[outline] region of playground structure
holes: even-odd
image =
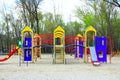
[[[33,52],[33,42],[32,44],[33,40],[33,35],[34,35],[33,31],[30,27],[26,26],[22,31],[22,39],[21,40],[23,45],[22,49],[23,51],[22,56],[23,54],[22,58],[24,58],[22,60],[23,62],[26,61],[28,62],[29,61],[35,62],[35,56]]]
[[[41,48],[44,47],[48,47],[52,49],[53,49],[53,62],[54,64],[59,63],[66,63],[65,55],[66,49],[68,50],[67,48],[73,49],[75,54],[75,58],[79,59],[80,58],[84,58],[84,62],[86,63],[88,62],[89,54],[90,54],[92,64],[95,65],[100,65],[100,62],[107,62],[107,38],[105,37],[100,37],[96,36],[96,30],[91,26],[87,27],[84,33],[84,36],[83,36],[79,34],[76,36],[67,36],[66,38],[65,33],[65,31],[61,28],[63,27],[58,26],[54,31],[54,35],[50,34],[49,35],[47,34],[37,34],[33,37],[32,35],[32,39],[30,38],[22,37],[23,43],[24,56],[30,52],[31,52],[31,56],[28,56],[32,58],[27,59],[27,60],[35,62],[37,59],[37,57],[40,57],[41,59]],[[27,32],[29,32],[33,33],[33,31],[29,28],[28,27],[23,29],[22,33]],[[30,44],[28,45],[30,46],[26,45],[28,47],[24,47],[25,44]],[[65,43],[69,44],[67,45],[69,46],[65,46]],[[24,61],[26,61],[26,57],[24,57]],[[69,39],[74,38],[71,40]],[[46,41],[44,40],[47,39]]]
[[[84,33],[85,40],[84,45],[84,50],[85,48],[84,52],[85,50],[84,55],[84,62],[87,63],[88,61],[88,54],[92,55],[91,56],[91,61],[93,65],[100,65],[99,61],[98,61],[96,52],[95,48],[94,44],[95,45],[94,43],[96,34],[96,30],[91,26],[89,27],[87,27]],[[91,38],[90,38],[87,36],[91,36]]]
[[[76,40],[75,42],[76,46],[75,44],[76,48],[74,49],[76,49],[75,58],[83,58],[83,53],[84,55],[84,62],[87,63],[89,59],[88,55],[89,56],[90,54],[90,59],[93,65],[100,65],[101,62],[106,63],[107,61],[107,54],[109,52],[110,56],[110,64],[111,62],[111,58],[113,57],[111,57],[113,46],[111,49],[111,43],[113,41],[109,41],[108,45],[109,43],[110,47],[109,50],[107,53],[107,42],[108,38],[104,36],[105,37],[100,37],[96,36],[97,31],[91,26],[89,26],[89,28],[88,26],[84,32],[84,36],[76,37],[75,40]]]
[[[41,60],[41,45],[40,47],[41,43],[41,39],[40,35],[36,34],[34,37],[33,41],[34,51],[35,56],[36,54],[35,58],[37,61],[37,57],[40,57]]]
[[[89,27],[87,27],[84,33],[85,40],[84,45],[85,49],[84,56],[84,61],[85,63],[88,62],[88,58],[87,49],[88,51],[90,46],[94,46],[94,41],[93,43],[94,39],[95,35],[96,37],[96,30],[91,26]],[[92,41],[90,44],[90,38],[88,38],[87,34],[88,36],[88,32],[91,32],[90,35],[92,38],[91,42]]]
[[[20,44],[20,46],[18,45],[19,48],[16,49],[16,48],[11,52],[8,55],[5,59],[1,59],[0,62],[7,60],[11,56],[18,50],[19,57],[20,56],[22,56],[22,58],[20,58],[20,63],[22,59],[23,62],[36,62],[38,57],[40,57],[41,60],[41,54],[42,48],[46,47],[52,50],[53,56],[53,64],[62,63],[60,64],[65,64],[66,62],[66,56],[65,58],[66,52],[73,53],[74,53],[76,59],[83,58],[85,63],[87,63],[89,60],[89,56],[90,54],[90,59],[93,65],[100,65],[101,62],[106,63],[107,61],[107,55],[109,52],[110,56],[110,62],[111,64],[111,59],[113,55],[112,50],[113,48],[111,44],[112,44],[112,40],[111,37],[108,41],[108,37],[100,37],[96,36],[97,31],[91,26],[87,27],[85,31],[84,32],[83,36],[80,34],[79,34],[76,36],[65,36],[65,31],[59,26],[54,30],[54,34],[35,34],[34,36],[34,33],[30,27],[26,26],[22,31],[22,36]],[[109,44],[109,48],[108,46]]]
[[[54,50],[53,55],[53,63],[64,63],[65,65],[65,45],[64,47],[65,43],[64,40],[65,42],[65,32],[59,25],[54,31],[54,47],[53,45]]]
[[[78,58],[83,58],[84,47],[83,46],[83,39],[82,41],[83,37],[81,34],[78,34],[75,39],[75,48],[76,50],[75,54],[75,58],[80,59]]]
[[[85,50],[84,54],[85,52],[84,58],[84,62],[87,63],[88,61],[88,54],[92,55],[91,56],[91,61],[93,65],[100,65],[100,62],[107,62],[107,41],[106,43],[107,39],[106,37],[100,37],[96,36],[96,30],[91,26],[90,26],[87,28],[86,29],[84,33],[85,40],[84,45],[85,49],[84,52]],[[92,37],[89,37],[90,36]]]

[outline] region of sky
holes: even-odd
[[[75,11],[73,10],[75,10],[77,6],[81,6],[85,4],[86,3],[79,1],[81,0],[44,0],[41,5],[42,12],[52,12],[53,14],[54,10],[54,5],[56,9],[56,13],[57,13],[62,15],[65,21],[69,21],[71,17],[71,21],[72,19],[73,21],[78,19],[74,16]]]
[[[84,7],[85,5],[85,0],[43,0],[43,1],[40,5],[40,10],[44,13],[49,12],[53,13],[54,11],[54,7],[53,9],[54,5],[56,9],[56,13],[61,14],[63,16],[63,20],[66,22],[71,21],[69,20],[74,21],[78,19],[75,17],[74,10],[77,8],[75,7],[81,6],[79,7]],[[3,5],[7,6],[6,7],[7,13],[13,13],[15,18],[19,17],[18,16],[17,12],[18,13],[17,9],[15,9],[16,5],[15,0],[0,0],[0,12],[1,14],[3,10],[1,9],[3,9]],[[2,15],[0,15],[0,18],[2,18]]]

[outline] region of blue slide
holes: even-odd
[[[90,47],[90,52],[91,56],[92,64],[96,66],[100,65],[99,60],[98,62],[97,55],[95,49],[95,47]]]

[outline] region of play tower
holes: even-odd
[[[61,28],[63,27],[58,26],[54,31],[54,41],[53,52],[54,50],[53,55],[53,63],[65,63],[65,31]]]
[[[75,46],[76,44],[75,49],[76,49],[75,53],[75,57],[76,59],[83,58],[84,49],[83,46],[83,39],[82,41],[83,37],[81,34],[78,34],[75,39]]]
[[[33,31],[30,27],[26,26],[22,31],[22,39],[21,40],[23,44],[23,61],[28,61],[26,62],[30,61],[34,62],[34,58],[33,49],[33,43],[32,45],[33,39]]]
[[[38,57],[41,59],[41,38],[39,34],[36,34],[33,39],[34,50],[35,58],[36,62]]]
[[[90,47],[94,47],[94,43],[96,34],[96,31],[94,27],[90,26],[88,27],[87,27],[84,33],[85,40],[84,45],[85,49],[84,47],[85,51],[84,49],[85,53],[84,51],[84,62],[87,63],[88,61],[88,56],[87,51]]]

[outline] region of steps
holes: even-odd
[[[63,45],[56,45],[55,47],[56,57],[56,61],[54,61],[58,64],[63,64],[64,62],[64,55],[63,57],[64,54],[62,52]]]
[[[56,64],[63,64],[64,63],[63,59],[56,59]]]
[[[56,53],[56,63],[64,63],[63,61],[64,57],[63,59],[63,54],[59,53]]]

